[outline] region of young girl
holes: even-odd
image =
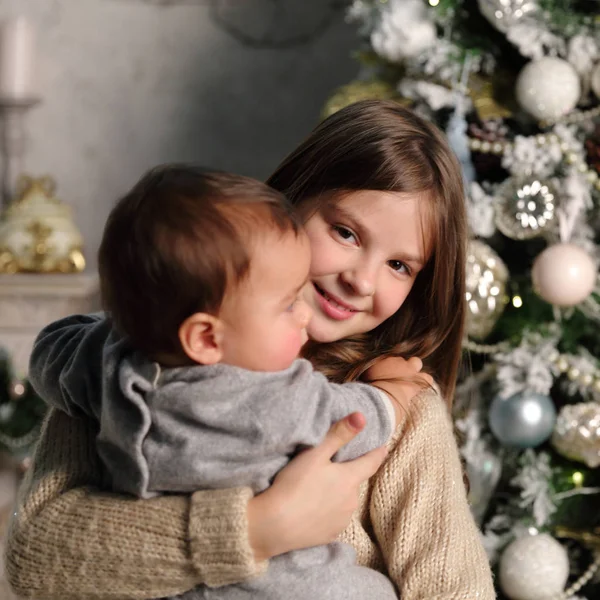
[[[451,401],[460,353],[464,315],[464,276],[466,225],[460,168],[436,128],[393,103],[369,101],[349,106],[322,123],[284,162],[267,183],[289,196],[304,219],[313,255],[310,271],[312,285],[306,299],[315,312],[308,331],[312,341],[306,356],[334,381],[358,379],[379,357],[394,354],[422,357],[447,402]],[[348,505],[349,491],[361,475],[347,473],[357,465],[330,465],[328,459],[342,443],[330,436],[321,447],[303,454],[282,471],[269,490],[251,500],[247,489],[198,492],[192,496],[134,500],[96,492],[102,481],[94,448],[95,424],[51,411],[23,488],[8,544],[7,573],[16,593],[32,598],[151,598],[179,593],[203,583],[213,586],[239,582],[264,571],[270,556],[331,540],[341,522],[329,523],[313,502],[327,500],[341,482],[341,505]],[[395,584],[402,599],[431,598],[438,600],[495,598],[489,567],[468,507],[447,407],[437,393],[427,390],[407,407],[407,418],[393,436],[385,463],[361,491],[358,509],[340,539],[355,547],[359,564],[385,572]],[[62,341],[62,349],[51,356],[33,355],[32,360],[44,365],[49,382],[57,372],[68,378],[70,359],[94,319],[82,316],[79,331],[48,331]],[[359,459],[363,475],[379,461],[375,455]],[[46,388],[45,395],[60,394],[60,389]],[[81,394],[99,393],[93,384]]]

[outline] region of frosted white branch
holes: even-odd
[[[467,211],[470,228],[474,235],[485,238],[491,237],[496,232],[494,201],[494,197],[486,194],[482,187],[476,182],[472,182],[468,191],[467,204]]]
[[[507,39],[516,47],[523,56],[533,59],[539,59],[547,55],[551,55],[564,57],[566,53],[566,46],[564,40],[548,31],[541,23],[532,19],[527,19],[514,24],[508,30],[506,34]]]
[[[567,243],[571,241],[575,227],[585,220],[585,211],[593,206],[592,199],[588,182],[584,178],[582,174],[571,168],[559,184],[561,191],[561,199],[559,207],[556,210],[559,226],[560,242]]]
[[[563,158],[563,153],[560,147],[559,141],[550,141],[543,145],[538,144],[535,138],[531,136],[516,136],[513,144],[506,146],[502,159],[502,165],[514,175],[519,176],[523,176],[536,175],[542,177],[549,177],[553,175]]]
[[[435,43],[418,54],[411,57],[406,61],[407,76],[418,80],[423,78],[424,75],[429,78],[434,78],[446,84],[450,85],[458,79],[462,68],[460,63],[457,59],[460,55],[460,50],[455,44],[448,40],[443,38],[438,38]],[[480,57],[475,57],[471,67],[472,71],[477,72],[480,68]]]
[[[371,44],[376,53],[391,62],[399,63],[410,57],[416,56],[435,44],[433,43],[437,36],[435,26],[431,20],[421,0],[388,0],[381,10],[380,18],[371,35]]]
[[[434,111],[447,107],[455,107],[457,99],[456,94],[451,90],[443,86],[428,81],[408,78],[403,78],[398,86],[398,90],[402,96],[412,99],[425,101],[430,108]]]
[[[552,476],[552,469],[550,465],[550,455],[543,451],[537,455],[533,450],[529,449],[523,453],[523,465],[519,473],[511,480],[511,484],[521,488],[521,500],[519,504],[520,508],[531,508],[535,522],[538,527],[544,526],[552,514],[557,510],[550,491],[550,480]]]
[[[568,43],[567,60],[583,78],[588,77],[600,55],[598,44],[593,37],[586,35],[579,34],[572,37]]]
[[[556,347],[557,339],[553,337],[547,338],[539,338],[535,336],[524,335],[520,346],[507,352],[497,353],[494,357],[498,366],[497,377],[500,397],[507,398],[515,394],[528,390],[541,394],[548,395],[554,381],[553,372],[555,367],[551,359],[556,353]]]

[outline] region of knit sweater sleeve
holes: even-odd
[[[7,540],[5,561],[8,580],[17,595],[23,598],[51,600],[100,599],[146,599],[178,594],[203,583],[213,586],[239,582],[265,571],[266,563],[255,563],[247,535],[246,507],[252,492],[246,488],[201,492],[191,495],[167,496],[141,501],[136,499],[99,492],[100,470],[95,450],[95,429],[90,420],[73,418],[52,408],[46,419],[31,467],[23,482]]]
[[[414,400],[407,418],[394,435],[388,460],[375,477],[370,503],[371,520],[390,577],[397,587],[403,600],[491,600],[495,598],[490,567],[467,502],[458,452],[446,406],[438,394],[430,391],[422,394]]]

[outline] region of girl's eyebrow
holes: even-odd
[[[349,222],[353,229],[357,230],[360,236],[368,239],[372,239],[375,237],[370,230],[370,229],[363,225],[351,212],[339,205],[333,205],[333,210],[336,211],[341,218]],[[400,260],[416,265],[420,270],[425,264],[425,260],[420,256],[407,253],[403,251],[396,253]]]
[[[424,264],[424,260],[420,257],[415,256],[411,255],[407,255],[402,253],[403,254],[399,254],[401,260],[407,263],[411,263],[415,265],[420,269],[423,268]]]
[[[338,204],[332,206],[333,211],[337,212],[338,215],[343,219],[349,222],[350,225],[360,234],[367,237],[372,237],[371,231],[366,227],[349,211]]]

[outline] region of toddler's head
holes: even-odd
[[[131,341],[133,347],[167,366],[225,363],[256,371],[274,371],[287,368],[297,356],[306,338],[306,327],[311,314],[300,293],[308,278],[310,259],[309,243],[284,196],[266,185],[250,178],[225,173],[209,172],[195,166],[167,165],[151,170],[115,206],[107,221],[98,257],[103,305],[116,328]]]

